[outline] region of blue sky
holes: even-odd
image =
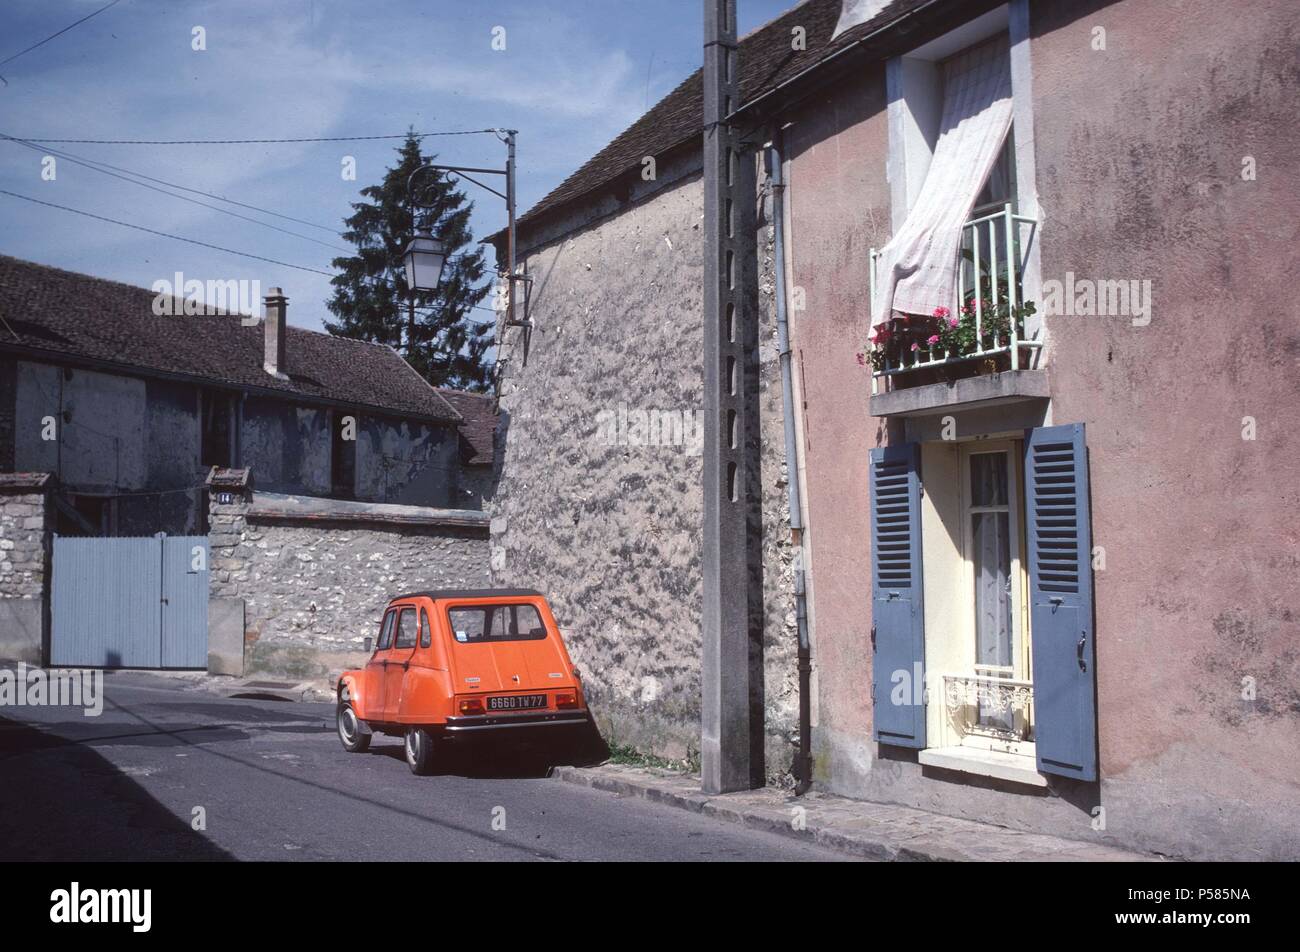
[[[533,204],[699,66],[702,36],[700,0],[370,0],[122,0],[117,5],[0,69],[0,133],[26,138],[131,139],[235,139],[337,136],[510,127],[519,129],[519,209]],[[333,228],[339,227],[359,189],[379,179],[396,143],[376,142],[217,146],[58,145],[54,148]],[[159,278],[253,279],[286,289],[292,323],[319,329],[330,287],[325,276],[180,243],[0,195],[0,253],[148,287]],[[337,250],[220,214],[60,160],[54,181],[42,180],[42,153],[0,140],[0,189],[324,272]],[[4,0],[0,10],[0,60],[104,5],[107,0]],[[425,141],[448,164],[503,166],[505,148],[492,136],[457,136]],[[465,186],[476,205],[474,232],[480,238],[504,224],[504,204],[487,193]],[[739,0],[742,33],[776,16],[795,0]],[[326,243],[346,244],[324,231],[235,208],[239,212]],[[342,179],[342,160],[356,157],[357,181]],[[505,26],[506,50],[492,50],[492,30]],[[192,50],[192,30],[204,27],[207,50]]]

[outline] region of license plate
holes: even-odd
[[[529,695],[499,696],[488,698],[487,711],[516,711],[543,708],[547,706],[547,698],[545,694],[533,694]]]

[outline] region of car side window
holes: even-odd
[[[391,646],[395,619],[397,613],[394,611],[388,611],[385,616],[382,624],[381,631],[376,651],[386,650]]]
[[[414,608],[402,608],[399,622],[398,622],[396,638],[393,647],[397,649],[407,649],[416,647],[418,634],[416,613]]]
[[[430,619],[426,610],[422,607],[420,611],[421,628],[420,645],[421,648],[429,648],[431,645],[431,634]]]

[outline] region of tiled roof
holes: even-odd
[[[286,340],[287,381],[278,379],[263,370],[264,340],[262,322],[244,327],[240,315],[154,316],[151,305],[156,294],[149,290],[0,255],[0,350],[40,351],[51,356],[109,363],[138,372],[194,378],[234,388],[282,392],[285,397],[342,403],[420,419],[460,423],[459,413],[390,346],[342,338],[289,325]]]
[[[438,393],[458,411],[464,421],[459,428],[465,447],[462,458],[467,465],[488,465],[493,463],[495,456],[495,434],[499,416],[493,408],[493,398],[489,395],[439,388]]]
[[[747,104],[872,32],[926,4],[927,0],[896,0],[876,16],[831,40],[841,11],[841,0],[807,0],[739,40],[741,102]],[[702,73],[699,69],[520,218],[521,229],[563,205],[611,183],[634,167],[639,168],[644,155],[659,155],[703,133],[703,94]],[[799,51],[792,49],[795,26],[805,29],[806,49]]]

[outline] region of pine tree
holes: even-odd
[[[331,279],[335,291],[326,306],[338,320],[324,324],[330,334],[390,344],[432,385],[485,392],[491,374],[484,355],[493,343],[489,315],[471,310],[489,293],[482,248],[467,248],[472,238],[468,225],[473,205],[443,172],[420,176],[421,201],[430,207],[413,209],[416,217],[447,243],[448,257],[438,290],[415,292],[416,316],[413,336],[408,325],[408,297],[402,255],[415,231],[412,210],[407,203],[407,182],[413,171],[426,162],[417,137],[410,133],[398,151],[398,165],[387,170],[382,183],[361,189],[364,201],[353,203],[354,214],[345,220],[344,238],[358,248],[356,256],[335,258],[332,264],[340,273]]]

